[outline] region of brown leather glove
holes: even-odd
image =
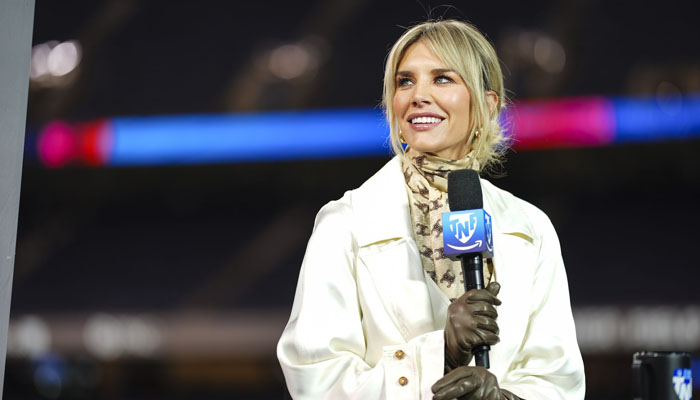
[[[445,340],[445,358],[446,370],[451,370],[457,367],[468,365],[472,357],[472,346],[485,344],[493,345],[499,342],[499,330],[496,320],[498,315],[495,306],[500,305],[501,301],[496,296],[500,290],[500,285],[493,281],[487,288],[478,290],[474,289],[467,292],[452,303],[448,308],[446,325],[444,330]]]
[[[462,366],[455,369],[447,374],[432,386],[432,390],[434,394],[433,400],[450,400],[456,398],[460,400],[524,400],[510,392],[499,388],[496,377],[483,367],[478,366],[474,367],[466,366]]]

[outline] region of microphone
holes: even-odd
[[[448,176],[448,196],[450,212],[442,214],[444,253],[452,259],[457,258],[461,261],[466,292],[472,289],[484,289],[483,262],[483,257],[493,257],[493,245],[492,222],[491,216],[483,209],[483,197],[478,173],[470,169],[452,171]],[[479,345],[472,349],[475,359],[476,365],[489,368],[489,345]]]

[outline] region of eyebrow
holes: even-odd
[[[431,70],[432,75],[438,75],[446,73],[455,73],[455,71],[451,69],[440,68]],[[399,76],[406,76],[411,77],[415,75],[412,71],[397,71],[396,75]]]

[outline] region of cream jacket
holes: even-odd
[[[411,226],[407,196],[399,158],[395,157],[359,188],[324,206],[318,214],[301,269],[290,319],[278,344],[277,354],[293,399],[432,399],[431,386],[444,375],[444,328],[449,301],[423,269]],[[557,236],[548,218],[537,208],[482,179],[485,209],[493,217],[495,278],[501,285],[499,314],[500,342],[490,350],[491,371],[497,378],[500,386],[525,399],[583,399],[585,390],[583,365],[575,334],[566,276]]]

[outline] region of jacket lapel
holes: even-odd
[[[352,192],[352,207],[354,211],[355,221],[354,231],[358,246],[362,247],[392,239],[405,238],[412,238],[413,234],[407,195],[401,168],[401,163],[399,157],[395,157],[361,186]]]
[[[496,187],[487,180],[481,179],[481,183],[484,202],[484,209],[493,217],[493,228],[494,234],[507,234],[520,237],[532,243],[536,236],[530,222],[525,213],[520,207],[514,196],[508,192]],[[494,240],[494,246],[498,245]]]

